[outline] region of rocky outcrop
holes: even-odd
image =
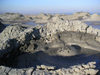
[[[36,40],[40,38],[39,34],[38,29],[34,28],[30,28],[29,26],[29,28],[25,26],[15,25],[13,25],[11,26],[6,27],[4,31],[0,34],[1,35],[0,38],[0,50],[1,52],[0,53],[3,53],[1,55],[4,53],[2,52],[6,53],[11,52],[13,50],[21,49],[21,52],[23,49],[25,53],[25,48],[29,49],[27,48],[27,44],[32,43],[31,39],[32,40],[33,38],[33,43],[35,39]],[[33,47],[34,50],[34,46],[31,46],[30,44],[31,49]]]
[[[17,46],[17,44],[16,39],[17,41],[16,37],[17,38],[20,32],[21,33],[23,30],[24,32],[25,27],[19,26],[10,26],[6,27],[4,31],[0,34],[0,53],[2,57],[2,54],[6,52],[7,53],[13,49]],[[15,43],[15,44],[14,45],[14,43]]]
[[[80,32],[91,34],[96,35],[98,38],[100,35],[100,30],[99,29],[95,29],[91,26],[89,26],[82,22],[77,20],[76,21],[72,21],[64,20],[58,19],[60,20],[56,20],[52,22],[54,23],[49,23],[42,28],[42,29],[40,30],[44,32],[40,34],[45,34],[47,35],[45,36],[50,36],[48,35],[52,36],[52,35],[57,33],[60,32],[67,31]],[[99,40],[98,39],[98,41],[99,41]],[[43,36],[44,36],[44,35],[43,35]]]

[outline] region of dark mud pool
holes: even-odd
[[[99,69],[100,69],[100,64],[99,66],[100,62],[100,58],[98,56],[99,54],[90,55],[86,54],[82,54],[73,56],[67,56],[69,57],[65,56],[66,57],[62,56],[54,56],[48,55],[48,54],[41,51],[39,52],[37,52],[33,54],[27,53],[20,55],[14,59],[16,60],[12,61],[14,62],[10,61],[9,60],[10,64],[4,66],[7,66],[15,68],[27,68],[35,66],[34,67],[37,65],[46,64],[44,65],[55,66],[58,68],[64,67],[69,68],[70,66],[82,64],[87,64],[89,62],[96,62],[96,68]]]

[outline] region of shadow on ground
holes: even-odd
[[[8,66],[14,68],[23,68],[36,67],[36,65],[42,65],[51,66],[55,66],[57,68],[67,68],[74,65],[84,64],[88,64],[87,63],[92,61],[96,61],[99,62],[97,60],[99,59],[94,55],[89,56],[87,55],[82,54],[80,55],[72,56],[68,57],[58,56],[51,56],[47,54],[42,51],[38,52],[37,52],[33,54],[31,53],[23,53],[20,55],[12,59],[6,59],[6,61],[4,61],[8,63],[2,63],[1,65],[6,66]]]

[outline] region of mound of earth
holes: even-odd
[[[93,27],[89,26],[82,22],[77,20],[72,21],[74,20],[68,21],[70,20],[64,20],[60,18],[58,18],[51,22],[50,22],[43,26],[33,26],[33,27],[21,25],[15,25],[7,26],[0,34],[0,65],[2,65],[0,69],[0,74],[5,75],[3,74],[7,74],[10,75],[14,73],[14,74],[19,75],[19,74],[26,75],[30,74],[33,75],[42,74],[47,75],[52,74],[57,75],[55,74],[62,75],[60,74],[64,75],[68,74],[69,75],[75,75],[80,74],[82,75],[93,74],[95,75],[98,71],[96,64],[97,65],[96,59],[97,61],[99,57],[95,57],[98,55],[99,55],[100,43],[100,30],[92,28]]]
[[[7,13],[0,15],[0,18],[4,20],[10,20],[17,19],[24,18],[24,15],[19,14],[15,13]]]
[[[27,17],[21,14],[17,13],[4,13],[6,14],[1,14],[0,17],[3,21],[1,22],[7,25],[18,23],[23,23],[31,20],[31,18],[29,17]]]
[[[48,14],[42,14],[31,16],[30,17],[35,21],[33,22],[40,23],[46,23],[50,22],[50,23],[54,21],[56,21],[60,19],[65,20],[75,20],[88,21],[100,21],[100,15],[96,14],[92,14],[92,16],[90,13],[86,12],[77,12],[71,15],[61,14],[52,14],[54,15]]]
[[[96,14],[92,14],[89,18],[85,19],[85,21],[100,21],[100,15]]]

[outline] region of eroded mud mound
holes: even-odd
[[[63,72],[64,71],[66,71],[65,75],[66,74],[70,74],[70,72],[71,70],[73,74],[74,73],[76,72],[80,74],[90,74],[91,70],[95,72],[92,73],[96,74],[98,71],[99,66],[97,61],[100,61],[99,59],[100,39],[99,41],[100,35],[99,37],[100,30],[96,30],[79,21],[64,21],[60,20],[62,21],[55,24],[56,23],[48,23],[47,25],[43,26],[32,27],[16,25],[9,26],[5,28],[1,34],[0,32],[0,64],[4,73],[0,72],[1,73],[4,74],[13,74],[13,72],[16,72],[17,75],[19,72],[23,74],[27,73],[28,69],[30,71],[29,73],[34,75],[36,73],[41,73],[50,74],[48,73],[55,74],[59,74]],[[90,64],[91,62],[95,62],[90,66]],[[82,67],[81,70],[79,67],[78,66]],[[74,69],[76,70],[78,69],[78,70],[78,71],[74,71]],[[83,67],[83,65],[84,63],[85,67]],[[75,68],[74,67],[75,65],[77,67]],[[82,69],[83,68],[84,69],[83,71]],[[71,69],[72,66],[73,68]]]

